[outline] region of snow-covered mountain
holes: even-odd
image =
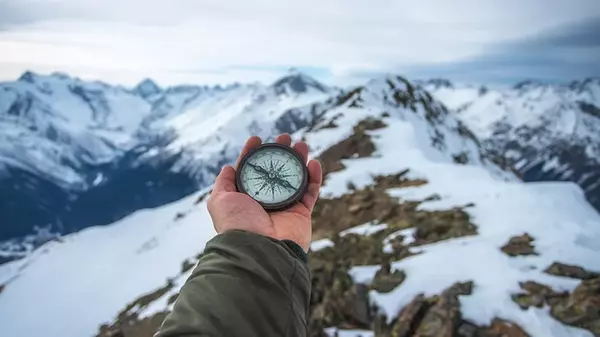
[[[496,157],[506,165],[513,165],[527,181],[574,181],[583,188],[589,201],[600,211],[600,78],[590,78],[561,85],[552,85],[528,81],[520,83],[511,88],[500,90],[495,90],[484,87],[454,85],[448,80],[435,80],[422,83],[432,94],[450,108],[458,110],[460,118],[479,138],[488,154]]]
[[[181,198],[210,183],[221,165],[234,159],[246,136],[254,133],[265,137],[279,131],[292,132],[312,121],[315,110],[293,110],[336,94],[336,90],[327,87],[301,73],[291,73],[269,86],[257,84],[245,85],[234,84],[226,87],[184,86],[161,88],[149,79],[132,89],[95,82],[87,82],[60,74],[42,76],[27,72],[16,82],[0,83],[0,220],[0,241],[32,234],[35,228],[47,228],[62,233],[69,233],[91,225],[101,225],[113,222],[139,209],[158,206]]]
[[[573,336],[599,336],[600,242],[600,216],[586,201],[580,188],[572,183],[523,183],[511,170],[505,170],[488,159],[471,132],[454,115],[426,91],[398,77],[387,77],[326,100],[281,112],[245,110],[236,115],[241,122],[254,125],[244,113],[257,114],[260,130],[242,130],[225,117],[210,122],[221,126],[221,132],[212,134],[229,147],[251,131],[266,135],[286,128],[293,129],[293,138],[307,140],[312,156],[323,162],[325,178],[321,198],[313,214],[314,239],[309,258],[313,284],[309,324],[311,336]],[[9,336],[43,336],[52,337],[107,336],[150,337],[171,306],[207,242],[215,234],[205,205],[209,187],[190,196],[159,208],[140,211],[108,226],[92,227],[47,243],[25,258],[0,266],[0,317],[4,317],[1,332]],[[195,144],[186,149],[186,156],[200,160],[211,157],[192,148],[216,148],[217,141],[202,137],[191,129],[180,134],[179,145]],[[190,126],[201,109],[194,114],[177,114],[171,122],[181,126]],[[178,144],[176,139],[163,148],[169,151]]]

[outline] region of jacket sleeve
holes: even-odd
[[[166,318],[155,337],[238,337],[287,337],[306,336],[306,325],[310,296],[310,277],[308,268],[302,257],[298,256],[298,246],[292,243],[280,241],[249,232],[235,230],[218,235],[207,244],[203,255],[190,277],[183,286],[171,312]]]

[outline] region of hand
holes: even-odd
[[[231,166],[225,165],[217,177],[212,192],[208,201],[208,209],[217,233],[222,233],[229,230],[237,229],[252,232],[279,240],[291,240],[301,246],[304,250],[308,251],[312,236],[311,214],[318,197],[322,179],[322,170],[319,162],[311,159],[308,163],[309,184],[307,192],[303,197],[300,202],[290,208],[283,211],[269,213],[264,210],[261,205],[249,196],[245,194],[237,192],[235,184],[235,170]],[[262,141],[258,136],[248,138],[236,165],[236,169],[242,157],[251,150],[261,145]],[[306,162],[308,154],[308,146],[302,142],[298,142],[292,147]],[[291,146],[291,137],[285,133],[276,138],[276,142],[287,146]]]

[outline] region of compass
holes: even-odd
[[[304,161],[297,152],[288,146],[275,143],[266,143],[252,150],[242,158],[236,173],[236,186],[239,192],[245,193],[258,202],[266,211],[277,211],[290,207],[301,200],[307,189],[308,179],[308,173]]]

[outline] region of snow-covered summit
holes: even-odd
[[[144,79],[144,80],[139,83],[139,84],[135,86],[134,91],[136,93],[144,98],[148,98],[155,95],[159,94],[162,90],[153,80],[149,79]]]
[[[287,75],[276,81],[271,85],[277,95],[286,95],[291,96],[306,93],[326,93],[331,92],[331,89],[309,76],[302,73],[297,70],[292,68],[289,71]]]

